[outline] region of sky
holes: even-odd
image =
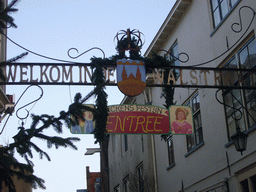
[[[93,50],[74,60],[67,55],[67,51],[71,48],[75,48],[81,53],[93,47],[100,47],[108,58],[116,54],[114,39],[117,32],[121,30],[133,29],[137,29],[144,34],[145,43],[142,49],[142,55],[146,50],[167,16],[176,0],[20,0],[16,6],[20,10],[12,15],[18,28],[12,28],[8,29],[8,37],[21,46],[38,54],[52,58],[70,61],[90,63],[90,57],[103,57],[103,54],[98,50]],[[78,150],[66,148],[60,148],[56,150],[55,148],[47,149],[46,143],[40,141],[36,143],[52,157],[50,162],[45,159],[39,159],[38,154],[34,153],[34,174],[39,177],[45,179],[46,190],[37,189],[32,191],[41,192],[41,191],[54,192],[76,192],[77,189],[86,189],[86,166],[89,166],[91,172],[96,172],[100,171],[100,163],[99,154],[95,154],[90,156],[85,156],[86,148],[99,148],[98,144],[94,144],[95,140],[92,135],[71,134],[68,128],[64,127],[64,132],[59,136],[66,137],[79,137],[82,141],[76,143]],[[27,106],[29,113],[38,115],[47,114],[58,116],[60,111],[64,110],[67,111],[76,93],[80,92],[84,96],[88,94],[93,88],[92,86],[78,86],[48,85],[43,87],[43,97],[34,105]],[[12,137],[18,132],[17,128],[22,123],[17,117],[15,112],[8,121],[3,133],[0,137],[0,144],[5,145],[12,142]],[[17,106],[16,110],[20,107],[39,97],[41,93],[40,89],[34,86],[28,89]],[[119,105],[124,96],[117,88],[111,86],[106,89],[109,105]],[[7,43],[7,60],[27,51],[9,41]],[[30,54],[18,62],[49,63],[58,63],[55,61],[51,60],[29,53]],[[27,86],[21,85],[8,85],[5,93],[15,95],[16,102]],[[32,122],[29,116],[24,122],[24,126],[28,128]],[[18,115],[23,117],[27,114],[24,111],[20,110]],[[86,104],[94,104],[95,99],[91,98]],[[55,135],[54,131],[48,131],[47,134],[51,135]],[[1,127],[6,119],[1,122]],[[73,52],[74,56],[78,53]]]

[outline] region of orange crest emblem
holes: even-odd
[[[146,77],[145,66],[143,61],[133,60],[121,59],[123,60],[117,60],[117,84],[120,91],[126,95],[130,96],[134,96],[138,95],[143,92],[143,91],[146,87]]]

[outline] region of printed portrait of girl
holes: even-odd
[[[189,112],[186,108],[178,107],[175,111],[175,119],[171,124],[171,132],[174,134],[192,134],[193,132],[193,128],[191,124],[186,121],[189,114]]]

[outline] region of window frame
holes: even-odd
[[[174,58],[174,57],[179,58],[179,52],[178,41],[176,40],[172,45],[169,50],[168,52],[169,54],[168,53],[167,57],[170,61],[173,60],[174,60],[174,66],[180,66],[180,62],[179,60]],[[180,71],[177,69],[173,70],[176,72],[176,77],[178,78],[180,74]],[[177,50],[177,53],[174,53],[174,48],[178,49]]]
[[[123,146],[124,152],[125,154],[128,150],[128,134],[123,134]]]
[[[211,15],[212,15],[213,28],[216,29],[219,27],[230,14],[238,4],[241,0],[236,0],[236,2],[234,3],[232,3],[232,0],[216,0],[217,2],[217,4],[215,8],[213,6],[213,0],[210,0]],[[227,11],[224,15],[223,12],[223,8],[221,3],[227,3]],[[216,25],[215,21],[215,17],[216,18],[214,14],[215,11],[218,11],[218,15],[219,21]]]
[[[252,175],[254,176],[251,176],[247,178],[242,181],[239,182],[240,187],[241,191],[243,191],[254,192],[256,189],[256,185],[255,183],[256,179],[256,175]],[[244,183],[245,184],[246,181],[246,187],[245,187]]]
[[[233,101],[231,106],[234,107],[238,108],[242,112],[242,116],[240,120],[237,122],[241,130],[245,132],[246,133],[248,133],[256,129],[256,122],[250,122],[256,120],[251,119],[247,113],[249,110],[247,105],[251,102],[252,102],[256,95],[256,91],[253,90],[251,91],[254,96],[250,99],[248,100],[246,95],[247,91],[245,90],[241,90],[237,89],[239,90],[223,90],[222,95],[224,104],[224,109],[226,124],[227,133],[228,141],[231,142],[231,137],[236,131],[236,124],[235,119],[232,118],[232,114],[235,114],[234,108],[232,113],[228,111],[232,108],[225,105],[229,105],[231,104],[226,102],[226,97],[228,94],[232,94],[236,93],[237,96],[239,91],[239,99],[238,101],[235,97],[237,105]],[[249,62],[250,66],[249,68],[247,67],[243,67],[246,65],[242,65],[241,60],[241,55],[240,55],[245,49],[247,53],[248,53],[246,59],[250,54],[250,50],[256,51],[256,40],[255,36],[252,36],[241,48],[236,51],[228,61],[224,64],[223,68],[230,68],[226,66],[230,66],[231,61],[235,60],[236,68],[245,68],[249,69],[256,68],[256,61],[254,65],[251,61]],[[231,82],[235,85],[240,84],[241,87],[244,82],[244,81],[250,79],[250,81],[252,76],[253,78],[253,74],[243,73],[239,73],[237,72],[236,78],[232,81]],[[255,45],[254,49],[250,49],[249,50],[249,46],[252,44],[250,43],[254,43]],[[243,78],[241,79],[238,82],[238,78]]]
[[[173,136],[171,133],[171,135],[167,137],[166,141],[167,145],[168,159],[168,165],[167,170],[168,170],[174,166],[175,164],[174,149],[173,140]]]
[[[129,190],[129,175],[127,175],[123,180],[123,184],[124,192],[128,192]]]
[[[118,185],[114,187],[114,192],[121,192],[119,183]]]
[[[169,51],[171,55],[177,58],[179,57],[179,54],[178,43],[176,40],[175,43],[171,46],[170,51]],[[180,64],[179,60],[175,60],[174,64],[175,62],[175,66],[180,66]],[[175,49],[177,49],[177,53],[174,52]],[[171,57],[170,59],[172,59]]]
[[[243,184],[247,183],[246,184],[246,187],[249,187],[246,189],[249,189],[249,192],[254,192],[256,188],[256,184],[254,183],[256,179],[256,163],[253,163],[236,172],[234,174],[236,178],[238,185],[238,191],[243,191]]]
[[[186,157],[195,151],[199,148],[204,145],[203,133],[202,122],[201,113],[200,102],[199,93],[197,90],[187,101],[185,104],[186,105],[191,106],[192,108],[194,122],[194,133],[190,135],[186,135],[187,151],[187,153],[185,154],[185,158]],[[198,98],[198,103],[197,101],[198,107],[199,108],[195,108],[194,104],[193,106],[193,100],[196,98]],[[188,145],[191,144],[191,146]]]
[[[143,163],[144,162],[140,163],[137,167],[138,182],[138,191],[140,192],[144,192],[144,178],[143,167]]]
[[[150,87],[146,87],[145,90],[143,90],[144,99],[145,105],[152,105],[152,88]]]

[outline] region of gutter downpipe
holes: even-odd
[[[154,179],[155,187],[155,192],[159,191],[158,190],[158,182],[157,173],[156,164],[155,149],[154,135],[151,135],[152,152],[153,164]]]

